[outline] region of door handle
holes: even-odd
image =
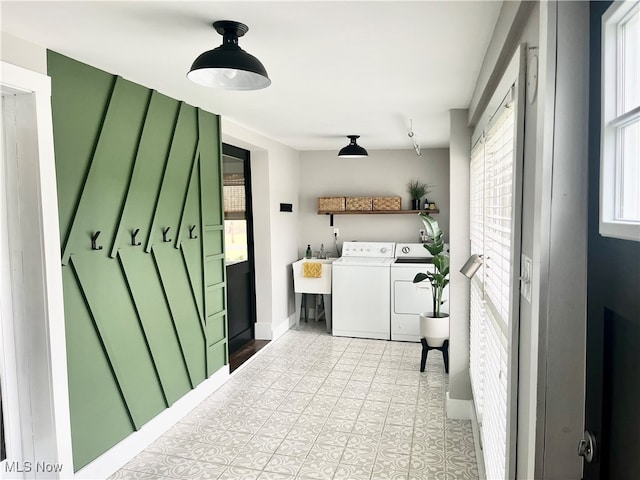
[[[585,430],[583,438],[578,445],[578,455],[584,458],[587,463],[592,462],[596,454],[596,440],[594,434]]]

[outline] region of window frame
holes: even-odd
[[[640,221],[631,221],[618,218],[617,210],[621,191],[620,159],[619,152],[620,145],[619,135],[622,128],[634,123],[640,123],[640,104],[625,112],[622,105],[620,92],[624,87],[618,66],[622,52],[619,30],[620,24],[627,19],[634,9],[640,11],[640,1],[620,1],[612,4],[602,17],[601,70],[601,101],[602,115],[601,126],[599,232],[602,236],[635,241],[640,241]],[[637,188],[640,189],[640,181]]]

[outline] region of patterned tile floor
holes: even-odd
[[[448,382],[441,355],[430,353],[425,373],[419,373],[421,345],[409,343],[333,337],[323,332],[324,323],[311,322],[288,332],[241,368],[230,380],[171,429],[109,479],[201,479],[282,480],[305,479],[327,480],[394,479],[477,479],[478,475],[471,422],[447,419],[445,413],[445,394]]]

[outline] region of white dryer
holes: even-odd
[[[390,268],[394,258],[394,243],[384,242],[344,242],[341,257],[333,262],[332,275],[332,295],[333,335],[340,336],[390,340]]]
[[[435,270],[431,255],[421,243],[397,243],[396,248],[396,258],[391,268],[391,340],[420,342],[419,313],[433,311],[433,303],[430,283],[426,281],[414,284],[413,279],[417,273]],[[441,308],[443,312],[449,313],[449,287],[446,286],[442,296],[446,301]]]

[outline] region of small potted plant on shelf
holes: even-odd
[[[446,370],[448,372],[449,315],[440,310],[445,301],[442,294],[449,283],[449,277],[450,260],[448,255],[445,251],[445,246],[443,238],[443,232],[434,218],[424,213],[418,214],[424,223],[427,241],[423,245],[433,257],[434,270],[423,273],[417,273],[412,283],[419,283],[426,280],[430,283],[433,305],[433,310],[429,312],[424,312],[419,315],[421,341],[423,345],[421,367],[421,372],[424,372],[427,354],[430,349],[437,349],[442,351]]]
[[[407,185],[407,190],[411,198],[412,204],[412,210],[420,210],[420,206],[421,200],[424,196],[430,193],[429,184],[423,183],[416,179],[410,181]]]

